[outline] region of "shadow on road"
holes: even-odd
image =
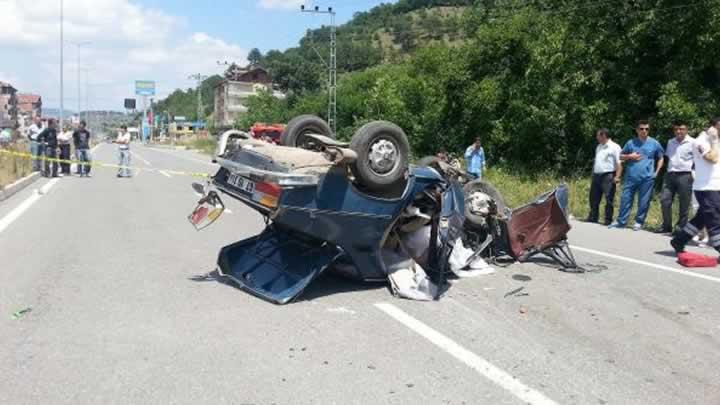
[[[337,274],[330,271],[322,275],[308,286],[304,293],[298,297],[298,301],[309,301],[331,295],[364,291],[375,290],[388,287],[387,283],[372,283],[352,280]]]
[[[677,257],[677,255],[674,251],[670,250],[666,250],[664,251],[659,251],[653,252],[657,255],[668,257],[672,257],[673,258]]]
[[[370,283],[351,280],[340,275],[335,274],[330,271],[322,275],[310,284],[303,293],[299,296],[295,302],[309,301],[331,295],[378,289],[387,287],[387,283]],[[207,273],[188,277],[188,280],[199,283],[216,282],[233,288],[244,294],[248,294],[237,284],[230,279],[220,275],[217,270]]]

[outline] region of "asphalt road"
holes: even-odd
[[[570,235],[578,261],[600,271],[578,275],[563,273],[542,264],[519,264],[497,269],[496,274],[458,281],[441,301],[425,303],[394,299],[384,285],[363,285],[326,275],[313,284],[298,303],[280,307],[269,304],[210,277],[219,247],[258,233],[263,225],[259,215],[226,198],[231,212],[206,231],[197,232],[185,221],[196,200],[190,178],[146,169],[214,171],[207,158],[191,152],[134,147],[133,165],[140,169],[132,179],[117,179],[113,169],[96,169],[93,179],[69,178],[39,182],[0,205],[0,404],[405,404],[713,404],[720,403],[720,271],[714,270],[687,271],[675,264],[665,237],[577,223]],[[95,153],[95,160],[115,162],[115,146],[103,143]],[[528,295],[504,297],[506,293],[521,287]],[[10,315],[23,308],[33,308],[16,321]]]

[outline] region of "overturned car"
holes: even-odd
[[[516,210],[508,209],[500,194],[490,185],[481,181],[471,181],[455,168],[433,158],[422,159],[417,165],[409,165],[409,141],[401,128],[386,121],[371,122],[360,128],[349,143],[335,141],[327,124],[317,116],[300,116],[289,122],[281,137],[281,145],[263,142],[242,131],[228,131],[220,137],[215,160],[221,167],[208,184],[194,184],[194,188],[204,195],[188,219],[199,230],[218,219],[224,209],[219,192],[239,200],[265,217],[267,226],[261,234],[224,247],[219,251],[218,272],[252,294],[278,304],[286,304],[299,296],[312,281],[325,271],[332,270],[357,280],[389,282],[394,293],[402,297],[425,300],[439,298],[447,285],[446,276],[462,276],[489,270],[487,262],[506,257],[516,260],[526,260],[537,254],[547,254],[564,268],[576,269],[575,261],[566,243],[566,235],[570,228],[566,215],[567,189],[561,187]]]

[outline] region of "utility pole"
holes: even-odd
[[[60,0],[60,112],[59,116],[60,122],[60,129],[63,125],[64,113],[64,76],[63,78],[64,70],[63,50],[64,44],[64,5],[63,0]]]
[[[78,102],[78,120],[82,120],[81,111],[81,47],[90,44],[90,41],[82,41],[78,42],[71,42],[77,46],[77,80]]]
[[[337,109],[337,54],[336,27],[335,20],[336,14],[332,7],[330,7],[326,10],[320,10],[318,6],[316,6],[312,9],[306,9],[305,5],[301,5],[301,12],[317,14],[326,14],[330,15],[330,58],[328,67],[329,71],[328,84],[328,122],[333,132],[336,133]]]
[[[198,73],[188,77],[188,79],[197,81],[197,85],[196,89],[197,95],[197,120],[198,122],[203,119],[204,113],[202,103],[202,99],[201,86],[203,81],[209,77]]]

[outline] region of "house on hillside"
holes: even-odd
[[[42,101],[41,96],[33,94],[17,94],[18,102],[18,114],[28,121],[35,117],[42,117]]]
[[[215,125],[219,127],[231,127],[241,114],[247,112],[246,101],[248,97],[259,94],[262,91],[271,91],[274,96],[280,98],[285,98],[284,94],[278,91],[273,90],[272,80],[268,71],[262,67],[257,65],[252,65],[242,68],[233,63],[229,67],[224,74],[224,80],[215,87],[214,116]]]
[[[7,128],[13,128],[17,125],[18,111],[18,104],[17,91],[11,84],[0,81],[0,129]]]

